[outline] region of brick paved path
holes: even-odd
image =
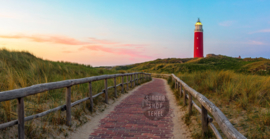
[[[162,119],[158,121],[153,121],[145,117],[141,106],[145,95],[153,92],[157,92],[165,95],[166,94],[164,82],[160,79],[155,79],[150,83],[146,84],[142,86],[132,94],[123,100],[120,104],[116,106],[114,110],[106,117],[100,121],[100,125],[89,137],[89,139],[99,139],[108,138],[119,139],[123,138],[136,139],[148,139],[153,138],[151,139],[162,138],[162,139],[169,138],[173,137],[172,131],[173,133],[173,128],[172,115],[171,117],[172,110],[170,109],[169,113]]]

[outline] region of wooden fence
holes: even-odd
[[[69,127],[71,124],[71,107],[88,100],[90,101],[90,110],[93,110],[93,99],[102,94],[105,93],[105,103],[108,103],[108,89],[114,88],[114,96],[117,97],[117,92],[116,87],[121,86],[122,88],[122,94],[124,91],[124,87],[125,83],[128,91],[129,82],[132,87],[136,85],[135,83],[141,82],[141,79],[151,79],[151,74],[140,72],[134,73],[116,74],[110,75],[106,75],[87,77],[88,78],[74,79],[61,81],[34,85],[27,87],[13,90],[5,91],[0,92],[0,102],[5,101],[16,99],[18,103],[17,110],[18,119],[6,123],[0,124],[0,129],[6,128],[14,125],[18,124],[18,139],[24,139],[24,122],[40,117],[44,116],[48,114],[59,110],[66,111],[66,123]],[[24,117],[24,97],[40,93],[47,91],[61,88],[66,88],[66,104],[37,114],[26,117]],[[84,98],[75,102],[71,103],[71,87],[78,84],[82,84],[87,82],[89,85],[89,97]],[[92,95],[92,81],[104,80],[105,87],[103,91],[97,94]],[[110,78],[114,78],[114,86],[107,87],[107,79],[112,79]],[[116,77],[122,77],[121,79],[122,83],[116,85]],[[128,82],[124,83],[124,76],[126,76],[127,81]],[[130,80],[127,79],[130,75]]]
[[[202,136],[205,137],[208,131],[208,126],[211,128],[215,135],[218,139],[222,139],[222,137],[212,122],[213,122],[213,118],[212,117],[208,115],[208,112],[212,114],[219,127],[222,131],[225,136],[229,139],[246,139],[246,137],[241,134],[241,133],[237,131],[226,117],[221,111],[218,107],[217,107],[210,101],[204,96],[195,90],[188,86],[188,85],[173,74],[155,74],[151,73],[152,76],[165,78],[172,77],[173,80],[175,84],[175,89],[177,89],[178,90],[180,94],[180,98],[184,97],[183,98],[184,105],[187,105],[187,100],[188,102],[188,112],[190,117],[192,113],[192,106],[196,108],[201,114],[202,130]],[[200,104],[201,108],[192,100],[193,98],[197,100]]]

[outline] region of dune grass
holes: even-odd
[[[189,73],[179,73],[175,75],[178,77],[188,84],[188,85],[204,95],[218,107],[219,107],[226,116],[238,131],[248,138],[268,138],[270,135],[270,108],[269,110],[270,102],[270,94],[269,96],[270,88],[270,76],[249,75],[245,75],[233,72],[234,71],[218,71],[206,70],[208,71]],[[200,119],[200,115],[197,115],[197,119]]]
[[[118,70],[124,69],[128,71],[142,71],[150,73],[160,73],[169,74],[173,73],[188,84],[188,85],[204,95],[218,107],[221,109],[221,110],[236,128],[238,130],[248,138],[268,138],[270,135],[270,80],[270,60],[263,58],[247,58],[241,59],[219,55],[218,56],[202,58],[188,58],[184,59],[174,58],[159,59],[152,61],[125,66],[114,67]],[[193,138],[200,138],[197,130]],[[197,115],[195,118],[200,124],[200,119]],[[189,120],[186,122],[190,124]],[[179,103],[182,103],[180,99]]]
[[[222,111],[235,127],[239,131],[245,136],[249,138],[268,138],[270,135],[270,80],[270,60],[263,58],[247,58],[241,59],[220,55],[214,57],[182,59],[176,58],[159,59],[152,61],[125,66],[114,67],[118,70],[124,69],[128,71],[142,71],[150,73],[160,73],[169,74],[173,73],[193,88],[204,95],[218,107],[219,107]],[[193,116],[200,125],[200,115]],[[195,131],[193,138],[200,138],[198,131]],[[192,124],[187,118],[187,123]],[[179,103],[182,103],[180,99]]]
[[[261,58],[250,58],[240,59],[226,56],[218,55],[220,56],[201,58],[184,58],[186,59],[175,58],[157,59],[153,61],[149,61],[147,62],[134,64],[126,66],[118,66],[113,69],[119,70],[124,69],[122,70],[135,71],[144,71],[150,73],[180,73],[178,72],[185,73],[191,73],[197,71],[216,70],[214,71],[227,70],[231,70],[235,72],[240,73],[252,75],[270,75],[270,61],[269,59]]]
[[[76,79],[105,74],[110,74],[119,73],[118,71],[99,68],[93,68],[93,66],[67,62],[56,62],[40,59],[28,52],[11,51],[6,49],[0,49],[0,76],[1,80],[0,85],[0,91],[10,90],[30,86],[36,84],[72,79]],[[72,108],[72,126],[70,127],[65,126],[65,112],[57,111],[59,112],[52,113],[46,116],[25,122],[26,138],[53,138],[58,135],[59,138],[67,137],[70,131],[72,131],[89,120],[91,114],[89,110],[90,103],[87,101]],[[29,116],[35,114],[60,106],[65,104],[65,88],[48,91],[34,95],[28,96],[24,98],[25,106],[25,116]],[[0,123],[3,123],[17,119],[17,100],[12,100],[8,101],[0,102]],[[88,84],[81,84],[79,85],[75,85],[71,87],[71,102],[82,99],[88,96]],[[17,126],[15,126],[0,130],[0,139],[5,138],[16,138],[17,134]],[[106,107],[106,105],[99,105],[104,103],[104,94],[94,99],[94,111],[103,111]],[[104,81],[96,81],[92,83],[93,95],[100,92],[104,89]],[[114,100],[114,89],[108,89],[109,99]],[[113,86],[114,82],[113,79],[108,79],[108,86]],[[117,88],[119,97],[121,94],[121,85]],[[117,84],[121,83],[121,77],[116,77]],[[126,82],[126,78],[124,78],[124,82]],[[125,71],[121,71],[123,74]]]

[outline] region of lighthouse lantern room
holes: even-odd
[[[203,57],[203,35],[202,22],[201,24],[199,17],[198,20],[195,25],[194,36],[194,58],[199,57]]]

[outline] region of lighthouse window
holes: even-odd
[[[198,37],[197,38],[198,40]]]

